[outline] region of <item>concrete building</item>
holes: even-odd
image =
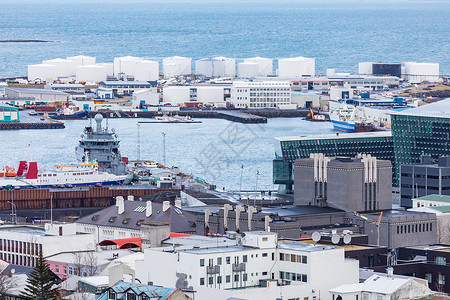
[[[384,63],[366,62],[363,62],[359,63],[359,74],[364,75],[374,75],[395,76],[401,78],[402,74],[402,70],[401,63]]]
[[[392,196],[391,192],[392,178],[392,169],[390,161],[386,160],[380,160],[370,155],[360,155],[355,158],[333,158],[327,157],[322,154],[311,154],[310,158],[296,160],[294,164],[294,181],[295,185],[294,196],[294,205],[308,205],[327,206],[348,211],[371,211],[392,209]]]
[[[431,194],[433,195],[421,196],[423,197],[413,198],[412,201],[412,206],[413,208],[422,207],[436,207],[449,206],[450,204],[450,196],[446,196],[435,194]]]
[[[428,287],[428,283],[426,280],[412,277],[400,276],[394,276],[392,268],[388,268],[388,273],[384,274],[376,273],[361,283],[341,285],[330,290],[330,300],[353,300],[357,299],[368,300],[385,300],[408,299],[416,299],[430,295],[431,291]]]
[[[43,256],[46,257],[59,253],[77,251],[95,250],[95,246],[94,235],[87,233],[79,233],[76,229],[76,224],[68,223],[46,223],[45,228],[34,226],[2,226],[0,229],[0,258],[10,263],[27,266],[35,266],[39,252],[42,252]]]
[[[289,81],[234,81],[231,88],[231,103],[237,108],[278,108],[282,106],[291,104],[291,91]]]
[[[47,89],[23,88],[18,88],[6,87],[5,91],[8,97],[16,98],[31,97],[39,101],[43,100],[44,101],[58,101],[65,102],[70,99],[70,95],[67,93],[55,90]]]
[[[330,83],[329,79],[325,78],[303,78],[299,79],[290,79],[291,85],[292,90],[299,91],[326,91],[330,89]]]
[[[134,92],[132,98],[133,108],[139,108],[143,105],[157,106],[160,102],[160,96],[156,88],[151,88],[153,89],[145,89],[137,91]]]
[[[369,91],[382,91],[388,88],[398,88],[400,83],[400,79],[395,76],[384,76],[356,75],[340,76],[336,75],[329,77],[330,82],[330,86],[340,86],[348,88]]]
[[[231,297],[247,299],[277,299],[282,292],[284,298],[288,299],[301,297],[313,299],[327,294],[330,288],[346,283],[358,283],[358,264],[356,260],[344,259],[344,248],[328,246],[317,246],[296,242],[285,241],[277,242],[277,233],[263,232],[245,232],[235,246],[224,247],[220,246],[204,248],[200,247],[158,248],[149,248],[144,250],[144,261],[137,265],[136,275],[141,281],[195,292],[195,298],[199,300],[206,299],[227,299]]]
[[[147,231],[142,229],[142,224],[146,222],[152,222],[154,221],[170,223],[170,232],[195,233],[195,223],[196,217],[190,213],[182,210],[180,204],[173,206],[167,200],[163,203],[153,203],[150,201],[145,202],[141,201],[134,201],[134,197],[129,197],[128,201],[119,196],[116,201],[116,206],[112,206],[82,218],[76,221],[77,227],[80,232],[94,233],[97,243],[107,240],[142,237],[145,238]],[[165,237],[168,237],[168,233],[165,233]]]
[[[401,205],[405,207],[417,207],[414,202],[411,203],[411,199],[433,194],[444,195],[450,195],[450,156],[443,156],[439,157],[437,163],[431,157],[431,155],[422,155],[420,158],[420,164],[416,164],[400,165],[400,185]]]
[[[315,58],[297,57],[292,58],[278,59],[278,76],[281,77],[286,78],[309,77],[315,76]]]
[[[411,83],[420,83],[425,81],[430,82],[437,82],[439,79],[439,63],[425,63],[409,62],[405,62],[405,66],[404,71],[403,78]]]
[[[304,92],[298,92],[294,91],[292,92],[291,93],[291,104],[295,104],[297,108],[316,108],[320,106],[320,95],[312,93]]]

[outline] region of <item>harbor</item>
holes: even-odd
[[[13,122],[0,122],[0,130],[10,130],[33,129],[62,129],[66,127],[63,122],[51,119],[51,118],[38,115],[29,115],[28,111],[18,111],[19,121]]]

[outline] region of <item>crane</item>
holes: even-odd
[[[379,239],[379,225],[380,225],[383,212],[379,212],[379,216],[377,220],[375,221],[366,217],[366,216],[360,214],[355,211],[354,210],[353,214],[358,217],[359,217],[364,220],[371,224],[376,226],[377,232],[377,246],[381,245],[380,244]],[[372,214],[378,214],[378,212],[374,213],[369,213]]]

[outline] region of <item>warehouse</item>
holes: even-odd
[[[14,88],[8,87],[4,90],[7,96],[13,98],[31,97],[36,99],[36,101],[46,100],[49,101],[69,101],[70,95],[63,92],[50,89],[45,89],[23,88]]]
[[[15,107],[10,106],[1,104],[0,107],[0,122],[19,122],[19,109]]]
[[[439,81],[439,63],[425,63],[409,62],[405,62],[404,74],[403,75],[404,79],[412,83],[420,83],[425,81],[430,82],[435,82]]]

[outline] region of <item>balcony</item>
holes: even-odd
[[[219,274],[220,272],[220,266],[216,265],[217,266],[207,266],[206,268],[207,274]]]
[[[245,272],[246,270],[246,265],[244,263],[240,263],[238,264],[233,264],[232,267],[232,271],[235,272]]]

